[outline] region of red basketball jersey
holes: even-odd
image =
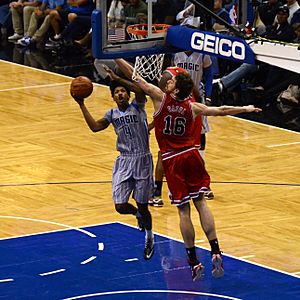
[[[194,143],[195,147],[200,148],[201,146],[201,140],[202,122],[202,118],[201,116],[197,116],[195,120],[194,131],[194,136],[195,138]],[[174,67],[170,67],[166,68],[165,72],[167,72],[172,75],[175,76],[180,73],[188,73],[187,70],[177,66],[172,66]],[[192,102],[196,102],[194,95],[193,96],[191,99]]]
[[[169,73],[174,76],[175,76],[180,73],[189,73],[184,69],[180,67],[174,66],[172,67],[165,68],[167,69],[165,71]]]
[[[160,107],[158,111],[154,115],[154,121],[156,138],[161,152],[162,153],[168,152],[174,150],[178,150],[187,148],[194,147],[195,143],[195,124],[192,112],[191,106],[192,96],[187,97],[184,101],[178,101],[169,94],[165,94]]]

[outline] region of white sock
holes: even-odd
[[[205,155],[205,150],[199,150],[199,152],[203,160],[205,160],[204,153]]]
[[[60,40],[61,35],[62,34],[55,34],[54,39],[58,40],[59,38]]]

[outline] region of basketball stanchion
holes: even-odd
[[[149,79],[150,81],[159,80],[161,76],[162,69],[164,58],[164,54],[154,54],[156,55],[137,56],[135,62],[133,74],[132,76],[132,80],[136,81],[138,76]],[[127,32],[131,39],[135,40],[144,39],[148,37],[148,24],[134,24],[136,25],[131,25],[126,28]],[[171,25],[165,24],[152,24],[152,34],[151,36],[155,37],[159,37],[164,36],[167,30]]]

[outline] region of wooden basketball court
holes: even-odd
[[[0,225],[0,238],[16,236],[61,229],[65,226],[75,227],[114,221],[119,221],[134,225],[136,220],[131,216],[121,216],[114,211],[111,196],[111,172],[115,157],[119,154],[115,149],[115,134],[112,126],[102,132],[95,134],[88,129],[78,107],[69,94],[69,86],[71,78],[6,62],[0,60],[0,200],[1,206]],[[210,123],[212,130],[208,135],[206,158],[207,167],[212,179],[212,188],[216,197],[208,203],[214,214],[222,250],[226,253],[300,276],[300,134],[231,117],[210,117]],[[164,198],[165,206],[161,208],[151,208],[154,224],[154,231],[181,240],[176,209],[168,203],[166,183],[164,189]],[[93,95],[85,101],[95,118],[101,118],[114,104],[107,87],[95,85]],[[205,247],[209,246],[201,229],[196,214],[193,214],[194,224],[198,224],[196,228],[197,245]],[[155,162],[158,150],[153,132],[151,138],[151,148]],[[149,122],[153,111],[150,101],[147,105]]]

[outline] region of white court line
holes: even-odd
[[[2,240],[14,239],[19,238],[32,236],[39,235],[43,235],[43,234],[59,232],[71,230],[69,228],[65,228],[63,229],[58,229],[46,231],[44,231],[36,233],[20,235],[8,237],[2,238],[0,238],[0,242]],[[117,223],[119,222],[104,222],[102,223],[94,224],[86,226],[80,226],[80,228],[83,227],[90,227],[102,225],[105,225]],[[1,215],[0,217],[1,219]]]
[[[96,297],[110,295],[124,294],[141,293],[161,293],[172,294],[172,293],[176,294],[197,295],[212,297],[215,297],[223,299],[237,300],[241,300],[240,298],[236,298],[224,295],[209,293],[192,291],[178,290],[128,290],[124,291],[119,291],[103,292],[91,294],[81,295],[63,299],[64,300],[73,300],[87,298],[92,297]]]
[[[15,280],[11,278],[8,279],[2,279],[1,278],[0,283],[5,282],[11,282]]]
[[[97,237],[97,236],[90,232],[86,230],[79,228],[74,227],[64,224],[45,220],[29,218],[10,216],[0,216],[0,218],[4,218],[19,219],[24,220],[35,221],[50,224],[54,224],[60,226],[65,227],[68,229],[51,231],[46,232],[38,233],[30,235],[31,234],[16,237],[12,237],[0,239],[0,241],[2,240],[6,240],[10,239],[19,238],[26,236],[32,236],[44,234],[48,233],[59,232],[69,230],[73,230],[78,231],[89,236],[93,238]],[[38,274],[41,276],[45,276],[54,274],[66,271],[66,269],[60,269],[54,271]],[[91,261],[97,258],[97,256],[93,256],[80,263],[82,264],[86,264]],[[103,250],[104,248],[104,243],[98,243],[98,250]],[[6,279],[6,281],[13,281],[13,279]],[[104,224],[112,224],[108,222]],[[87,227],[91,227],[91,225],[89,226],[84,226]]]
[[[300,275],[300,271],[298,272],[294,272],[293,274],[299,277]]]
[[[0,92],[13,91],[17,90],[30,89],[40,88],[47,87],[51,87],[63,85],[68,85],[71,83],[69,82],[65,82],[63,83],[58,83],[42,85],[29,86],[25,86],[13,88],[5,89],[0,90]]]
[[[0,63],[1,62],[14,65],[19,67],[22,68],[33,70],[39,72],[45,73],[53,75],[57,75],[59,77],[68,78],[72,79],[72,77],[64,75],[57,73],[52,72],[45,70],[43,70],[39,69],[24,65],[19,64],[12,62],[7,61],[0,59]]]
[[[56,270],[44,273],[38,274],[41,276],[46,276],[55,274],[60,273],[66,271],[66,269],[60,269]]]
[[[239,259],[246,259],[255,257],[255,255],[248,255],[244,256],[240,256]]]
[[[207,241],[203,239],[198,239],[200,240],[195,240],[195,243],[202,243]]]
[[[274,271],[287,275],[297,278],[300,278],[292,273],[288,273],[288,272],[277,269],[261,264],[250,261],[245,260],[240,258],[236,256],[231,255],[222,253],[222,255],[239,260],[254,265]],[[183,240],[178,239],[162,234],[154,232],[155,235],[158,235],[178,242],[183,243]],[[136,229],[136,226],[131,225],[126,223],[120,222],[116,222],[124,225]],[[205,247],[196,245],[197,248],[203,249],[208,251],[209,253],[210,251],[211,250]]]
[[[273,129],[277,129],[283,131],[285,131],[291,133],[300,134],[300,132],[295,131],[279,127],[273,126],[274,125],[269,125],[264,123],[256,122],[251,120],[245,119],[239,117],[233,116],[228,116],[226,117],[231,118],[238,119],[238,120],[250,123],[257,125],[258,125],[271,128]]]
[[[136,258],[131,258],[133,259],[126,259],[125,262],[128,262],[137,261],[140,259]]]
[[[7,61],[0,59],[0,63],[1,62],[14,65],[19,67],[22,68],[28,69],[39,72],[46,73],[52,75],[57,75],[55,76],[66,78],[73,79],[73,77],[57,73],[45,70],[38,69],[33,67],[22,65],[12,62]],[[109,88],[108,86],[101,84],[93,82],[93,85],[100,86],[104,87]]]
[[[261,264],[250,261],[240,258],[239,257],[227,254],[224,254],[225,256],[239,260],[243,261],[250,264],[254,265],[271,270],[287,275],[297,278],[300,276],[294,275],[294,273],[290,273]],[[25,237],[30,236],[39,235],[48,233],[64,231],[73,229],[76,230],[76,228],[71,227],[67,229],[49,231],[33,234],[24,235],[12,237],[4,238],[0,239],[1,240],[5,240],[9,239]],[[117,221],[113,222],[110,222],[98,223],[85,226],[81,226],[84,227],[92,227],[104,225],[115,224],[117,223],[126,226],[136,229],[136,226],[131,225],[123,222]],[[173,238],[173,237],[154,232],[155,235],[158,235],[178,242],[183,243],[183,241],[179,239]],[[202,246],[197,246],[197,248],[200,248],[209,251],[211,250],[207,248]],[[0,216],[0,218],[2,217],[4,216]],[[63,224],[60,225],[64,226]]]
[[[104,244],[102,243],[98,243],[98,249],[99,251],[103,251],[104,249]]]
[[[91,257],[80,263],[83,265],[88,263],[96,259],[98,257],[96,256],[91,256]]]
[[[38,69],[31,67],[22,65],[12,62],[10,62],[0,59],[0,62],[15,65],[21,68],[27,68],[32,70],[49,74],[54,75],[61,77],[73,79],[73,77],[64,75],[57,73],[52,72],[44,70]],[[241,121],[248,122],[254,124],[276,129],[292,133],[300,134],[300,132],[293,131],[291,130],[278,127],[275,126],[249,120],[233,116],[227,116],[227,117],[236,119]],[[102,84],[96,83],[93,82],[93,85],[109,88],[108,86]]]
[[[64,224],[61,223],[44,220],[32,218],[19,217],[13,216],[0,216],[0,218],[15,219],[25,220],[39,222],[43,223],[52,224],[63,227],[74,230],[78,231],[89,236],[93,238],[98,237],[92,233],[89,232],[83,229],[78,228]]]
[[[277,147],[288,146],[298,144],[300,144],[300,142],[293,142],[289,143],[281,144],[277,144],[266,146],[269,148]]]

